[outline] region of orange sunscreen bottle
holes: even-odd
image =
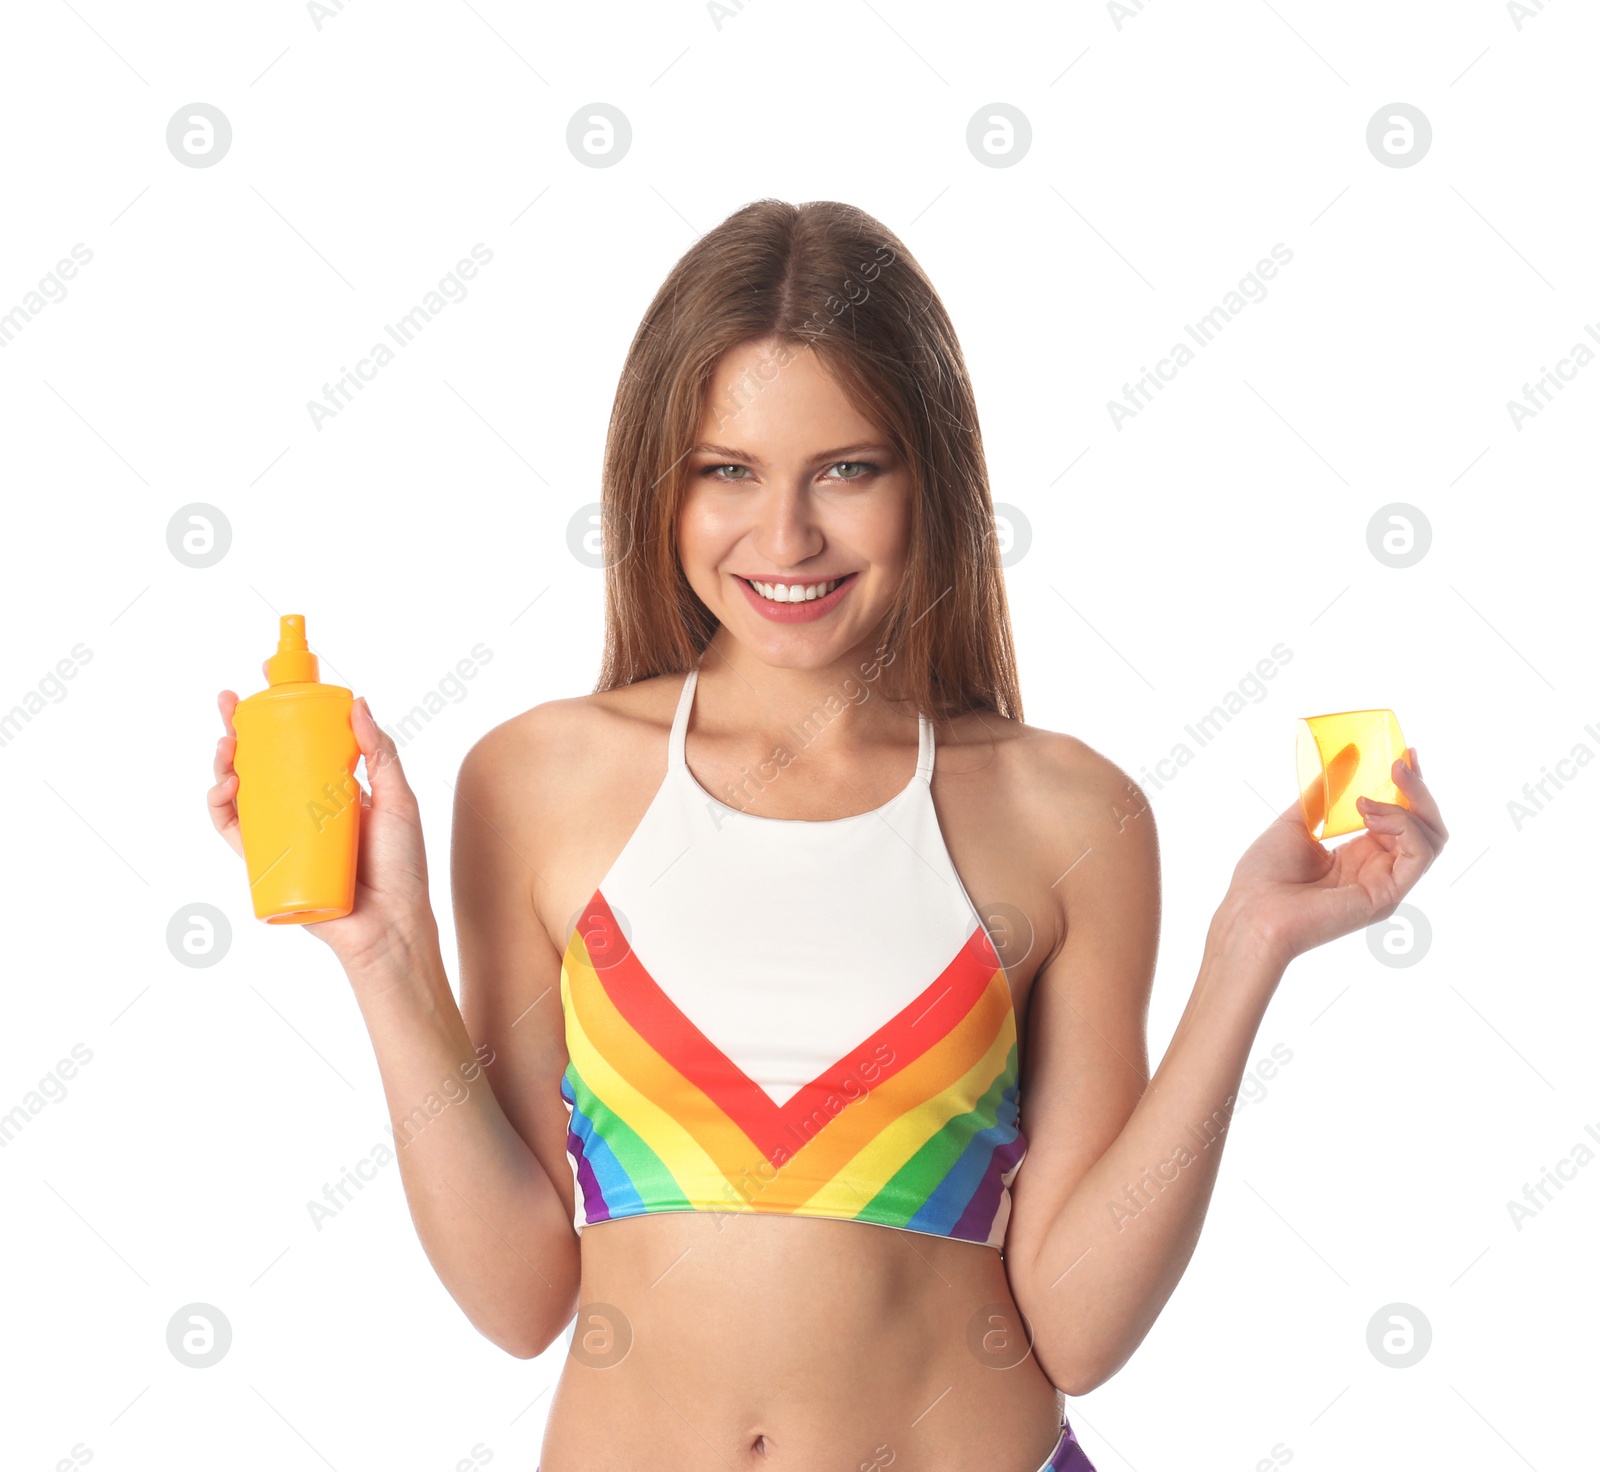
[[[234,764],[238,777],[236,801],[255,917],[273,924],[304,924],[342,917],[353,910],[358,845],[361,790],[354,773],[361,754],[349,720],[354,696],[349,688],[319,683],[319,658],[308,649],[303,615],[282,615],[278,650],[267,661],[268,688],[237,702],[233,717],[237,740]]]

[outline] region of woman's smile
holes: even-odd
[[[840,604],[854,584],[858,574],[852,572],[840,578],[808,582],[759,581],[735,574],[735,578],[751,603],[763,616],[778,622],[804,622],[824,617]]]

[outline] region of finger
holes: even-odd
[[[1346,745],[1325,764],[1325,776],[1329,805],[1336,804],[1349,787],[1360,767],[1360,752],[1356,745],[1352,743]]]
[[[1391,768],[1391,776],[1404,798],[1406,807],[1413,812],[1434,831],[1441,846],[1448,836],[1436,799],[1423,781],[1419,771],[1402,759],[1396,759]]]
[[[231,736],[236,734],[233,721],[233,714],[239,698],[233,690],[222,690],[218,696],[218,706],[227,734]]]
[[[237,783],[237,774],[233,774],[212,786],[207,793],[208,811],[216,829],[232,843],[237,836],[238,818],[236,803]]]
[[[221,781],[235,772],[234,762],[237,749],[237,737],[232,735],[226,735],[218,739],[214,755],[213,774],[216,781]]]
[[[1302,791],[1298,806],[1303,821],[1313,826],[1321,822],[1324,816],[1324,795],[1325,785],[1320,776]]]
[[[1414,812],[1392,804],[1378,803],[1363,797],[1357,800],[1368,830],[1376,836],[1392,836],[1395,843],[1383,845],[1394,853],[1393,873],[1397,884],[1407,889],[1432,862],[1443,842]]]
[[[415,801],[400,765],[396,746],[392,738],[376,724],[364,697],[356,697],[351,710],[351,725],[367,767],[367,775],[373,803],[390,803],[400,800]]]

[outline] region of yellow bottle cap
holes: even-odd
[[[319,658],[309,650],[306,637],[304,615],[290,614],[280,616],[280,636],[277,652],[267,659],[267,676],[269,685],[293,682],[319,682]]]

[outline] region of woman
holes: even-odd
[[[596,692],[540,705],[491,731],[465,756],[457,788],[451,870],[462,976],[458,1011],[440,955],[416,804],[388,739],[359,700],[351,720],[368,768],[357,904],[349,917],[310,926],[345,965],[376,1048],[415,1227],[441,1279],[480,1331],[516,1356],[538,1356],[577,1319],[541,1449],[546,1472],[591,1466],[975,1469],[1091,1468],[1065,1419],[1064,1400],[1105,1382],[1145,1336],[1190,1259],[1214,1183],[1226,1120],[1265,1007],[1292,956],[1390,914],[1446,841],[1438,809],[1409,759],[1393,766],[1404,804],[1365,803],[1367,832],[1331,852],[1309,838],[1295,803],[1250,847],[1214,917],[1190,1004],[1152,1081],[1143,1034],[1159,929],[1157,835],[1142,793],[1114,764],[1073,738],[1023,724],[976,406],[953,329],[934,290],[896,237],[845,204],[761,201],[737,212],[680,259],[644,317],[621,377],[606,455],[607,649]],[[224,692],[210,813],[238,850],[230,692]],[[475,1068],[478,1045],[491,1049],[487,1079],[436,1115],[418,1105]]]

